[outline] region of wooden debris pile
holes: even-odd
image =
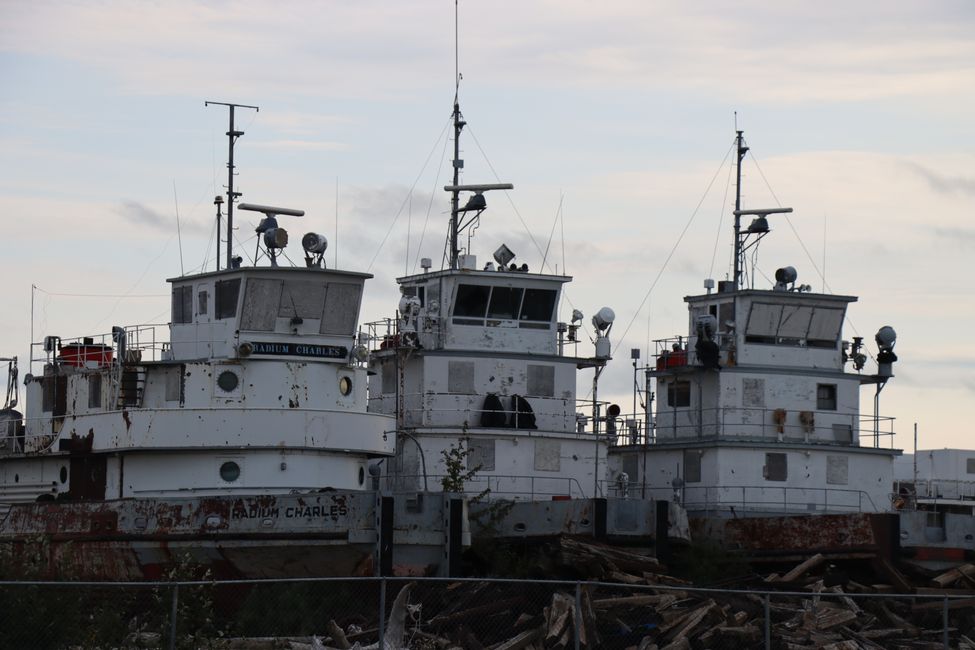
[[[370,622],[352,629],[346,621],[322,618],[321,637],[288,640],[289,645],[270,645],[270,639],[227,639],[214,644],[214,648],[320,650],[410,649],[423,650],[561,650],[574,647],[637,650],[755,649],[764,647],[768,610],[770,639],[775,650],[922,650],[942,648],[944,599],[898,598],[882,596],[899,590],[894,584],[855,582],[818,554],[787,570],[758,580],[760,591],[783,591],[769,597],[745,591],[694,591],[686,582],[669,576],[658,560],[626,549],[566,538],[557,543],[555,560],[608,584],[574,584],[514,581],[388,582],[388,595],[396,597],[385,619],[383,642],[379,642],[378,614],[364,605],[361,615]],[[971,597],[949,600],[949,636],[951,648],[975,650],[975,565],[966,565],[931,578],[923,590]]]

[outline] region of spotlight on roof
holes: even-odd
[[[301,243],[304,250],[309,254],[323,254],[327,248],[328,243],[326,238],[324,235],[312,232],[308,232],[302,238]]]
[[[605,331],[615,320],[615,313],[610,307],[603,307],[593,316],[592,321],[594,327],[601,332]]]

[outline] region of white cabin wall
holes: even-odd
[[[324,452],[305,452],[269,450],[249,450],[228,448],[207,453],[143,454],[127,454],[124,461],[123,490],[124,497],[138,497],[147,495],[192,496],[234,493],[263,494],[293,489],[303,491],[326,488],[358,490],[366,487],[366,462],[350,463],[347,455]],[[239,478],[232,482],[224,481],[220,475],[220,467],[227,462],[235,462],[240,468]],[[107,488],[106,496],[116,494]]]
[[[975,482],[975,472],[968,469],[975,470],[975,450],[946,449],[918,450],[916,455],[918,480],[937,480]],[[898,477],[909,481],[913,476],[913,465],[908,461],[906,465],[906,474]]]

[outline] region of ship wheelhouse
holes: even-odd
[[[398,318],[373,324],[374,346],[371,362],[370,410],[397,415],[401,434],[396,458],[383,470],[386,481],[394,488],[406,489],[439,483],[445,471],[444,456],[451,448],[463,450],[466,469],[474,472],[464,487],[473,494],[489,489],[494,496],[516,499],[548,499],[554,496],[592,496],[605,468],[605,437],[595,436],[590,415],[582,415],[576,400],[576,375],[579,368],[600,366],[606,361],[574,357],[575,335],[556,317],[562,286],[572,279],[567,276],[540,274],[518,269],[474,270],[472,256],[464,257],[468,268],[432,272],[398,278],[402,294]]]

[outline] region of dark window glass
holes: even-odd
[[[836,388],[836,384],[817,384],[817,410],[837,410]]]
[[[215,303],[216,301],[215,314],[216,319],[232,318],[236,316],[237,307],[240,285],[240,278],[230,280],[216,282]]]
[[[55,401],[55,381],[53,377],[46,377],[42,379],[42,412],[53,412]]]
[[[764,469],[764,479],[771,481],[786,481],[788,473],[787,470],[787,455],[784,453],[766,453],[766,463]]]
[[[172,323],[188,323],[192,322],[192,287],[187,286],[183,287],[174,287],[172,293]]]
[[[488,318],[504,319],[511,320],[517,320],[523,291],[521,288],[493,287],[488,312]]]
[[[668,384],[667,393],[667,405],[673,407],[690,407],[690,382],[686,381],[675,381]]]
[[[458,287],[454,311],[454,316],[478,317],[483,318],[486,312],[490,287],[477,285],[465,285],[463,284]]]
[[[685,450],[683,454],[684,468],[684,479],[686,483],[697,483],[701,482],[701,453],[697,450]]]
[[[208,312],[208,293],[205,289],[198,292],[198,314],[202,315],[206,315]]]
[[[553,316],[557,292],[552,290],[532,289],[526,289],[521,312],[521,320],[540,321],[551,321]]]
[[[101,374],[91,374],[88,378],[88,390],[89,388],[88,404],[89,408],[100,408],[102,405],[102,378]]]

